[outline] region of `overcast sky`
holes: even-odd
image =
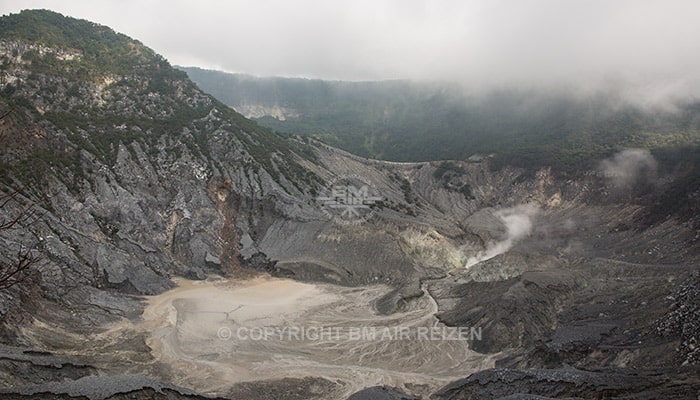
[[[694,91],[700,81],[700,1],[590,0],[485,0],[481,1],[451,0],[348,0],[344,1],[306,0],[161,1],[155,0],[123,1],[30,1],[2,1],[0,10],[4,14],[27,8],[45,8],[108,25],[145,43],[175,64],[249,73],[264,76],[274,75],[356,80],[411,78],[437,80],[456,80],[467,83],[492,85],[557,83],[588,85],[603,82],[630,82],[650,89],[655,93]]]

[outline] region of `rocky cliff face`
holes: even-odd
[[[234,107],[235,110],[243,115],[247,118],[261,118],[267,116],[274,118],[280,121],[284,121],[290,119],[299,118],[299,113],[295,110],[290,108],[279,106],[280,105],[269,106],[261,104],[241,104]]]
[[[492,170],[487,157],[470,162],[394,163],[363,159],[311,140],[281,136],[255,125],[206,94],[149,49],[131,39],[86,22],[67,19],[48,12],[29,12],[5,18],[0,26],[1,152],[3,192],[19,191],[19,196],[0,210],[6,220],[30,205],[40,218],[18,229],[1,232],[2,256],[10,260],[20,248],[31,248],[40,259],[38,277],[0,293],[4,361],[1,381],[8,386],[40,383],[54,378],[73,379],[99,373],[129,373],[135,364],[152,365],[142,336],[127,337],[121,344],[96,340],[79,360],[61,359],[50,352],[74,353],[87,344],[81,335],[101,333],[108,324],[137,318],[144,307],[137,296],[159,293],[173,287],[172,276],[202,279],[211,273],[238,278],[261,272],[297,279],[347,285],[388,284],[396,289],[376,305],[379,312],[391,313],[418,296],[433,296],[439,307],[438,318],[450,325],[484,326],[487,338],[474,349],[488,353],[503,351],[505,367],[558,367],[564,362],[579,366],[675,366],[675,352],[682,333],[686,351],[693,343],[696,331],[659,320],[670,307],[667,299],[688,276],[699,256],[697,219],[683,220],[670,209],[660,222],[648,223],[649,211],[675,177],[669,174],[641,196],[613,197],[615,183],[597,172],[566,175],[545,168],[533,174],[511,167]],[[372,217],[358,225],[337,224],[318,200],[349,175],[370,186],[382,200],[372,205]],[[22,17],[33,20],[49,34],[38,39],[15,28]],[[442,392],[474,390],[477,377]],[[662,336],[647,329],[655,324],[669,327]],[[463,267],[472,257],[482,261],[468,269]],[[94,29],[103,39],[85,39]],[[8,372],[21,364],[23,372]],[[675,321],[685,316],[676,310]]]

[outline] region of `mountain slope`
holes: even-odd
[[[299,274],[325,276],[324,267],[336,271],[334,277],[345,283],[367,282],[379,273],[398,286],[429,274],[410,260],[392,230],[357,229],[348,233],[350,247],[336,254],[327,252],[322,239],[338,229],[319,207],[315,197],[330,183],[345,175],[360,174],[381,187],[384,200],[378,212],[405,226],[441,226],[453,231],[458,229],[455,221],[443,221],[441,211],[427,204],[420,210],[406,198],[405,180],[398,175],[420,166],[382,167],[307,140],[278,135],[241,116],[198,89],[184,74],[171,68],[164,59],[132,39],[86,21],[75,20],[47,11],[27,11],[0,19],[0,45],[2,109],[0,155],[3,191],[19,191],[19,201],[1,209],[5,218],[25,206],[34,207],[43,218],[19,231],[5,232],[3,256],[10,259],[17,248],[33,248],[41,255],[43,276],[36,283],[54,307],[86,307],[99,315],[94,318],[115,318],[96,304],[85,306],[80,299],[100,299],[107,293],[154,294],[172,287],[171,275],[202,279],[210,272],[234,276],[250,274],[240,267],[268,255],[281,265],[290,259],[286,274],[308,267],[317,271]],[[371,246],[374,254],[383,253],[383,269],[368,262],[362,247]],[[19,296],[12,296],[5,311],[25,308]],[[6,320],[6,336],[18,335],[14,321]],[[68,318],[68,325],[82,326],[83,321]],[[309,264],[295,265],[301,253]],[[298,240],[289,240],[289,232],[295,232]],[[117,317],[128,310],[115,310]]]
[[[202,276],[202,272],[220,269],[219,261],[211,265],[207,260],[218,260],[228,240],[234,240],[233,222],[225,218],[225,200],[218,205],[209,199],[219,190],[228,191],[232,185],[255,200],[274,193],[289,197],[313,190],[322,181],[312,172],[300,166],[315,156],[300,142],[283,138],[257,126],[202,92],[161,57],[134,40],[89,22],[71,19],[48,11],[27,11],[1,19],[2,95],[3,104],[2,181],[22,193],[25,203],[34,203],[57,221],[38,228],[31,239],[45,249],[58,270],[65,274],[51,288],[63,292],[67,279],[96,287],[117,287],[137,293],[152,293],[170,286],[166,277],[170,270],[186,276]],[[224,269],[236,268],[238,260],[224,257]],[[239,246],[230,242],[231,252]],[[52,246],[46,238],[58,241]],[[219,242],[224,231],[229,235]]]
[[[295,142],[286,140],[257,126],[198,90],[182,73],[174,69],[160,56],[132,39],[86,21],[68,19],[47,11],[21,13],[4,18],[0,29],[3,39],[4,98],[12,106],[25,106],[32,113],[45,119],[58,129],[57,141],[65,139],[73,142],[75,152],[86,150],[96,155],[110,168],[116,160],[119,143],[126,146],[136,143],[143,148],[158,142],[169,143],[177,137],[176,143],[162,150],[168,153],[187,148],[193,157],[205,164],[209,174],[221,173],[213,163],[207,143],[208,137],[216,132],[222,137],[224,132],[229,136],[223,146],[238,147],[238,154],[228,154],[229,159],[240,164],[251,163],[265,166],[277,181],[281,172],[291,176],[300,167],[293,157],[275,158],[274,154],[294,154],[306,151]],[[23,40],[11,39],[25,35]]]
[[[463,161],[396,163],[365,159],[309,139],[279,135],[241,116],[202,91],[152,50],[107,28],[42,10],[0,18],[0,168],[3,192],[18,191],[17,199],[0,207],[0,222],[31,206],[38,218],[16,229],[0,231],[0,256],[6,261],[28,247],[41,260],[30,280],[0,293],[0,379],[6,395],[45,393],[94,396],[94,384],[105,385],[104,395],[156,395],[187,396],[186,391],[141,376],[227,397],[269,398],[269,393],[335,399],[368,386],[390,384],[425,397],[447,382],[498,362],[509,368],[552,368],[537,375],[556,387],[570,385],[560,366],[646,368],[662,376],[684,376],[677,365],[694,358],[693,285],[690,274],[699,259],[698,189],[685,187],[670,199],[664,194],[696,180],[691,164],[678,163],[677,168],[653,170],[651,156],[636,149],[628,181],[602,167],[566,173],[546,166],[533,172],[507,165],[496,169],[489,157]],[[482,324],[485,338],[471,347],[469,370],[440,363],[451,352],[425,353],[424,343],[365,344],[363,353],[350,341],[293,350],[290,356],[263,345],[254,352],[269,369],[252,367],[254,382],[238,382],[245,373],[231,366],[247,357],[224,346],[208,352],[215,340],[185,316],[189,310],[175,297],[171,315],[147,315],[153,296],[175,287],[234,286],[268,274],[313,283],[346,297],[327,309],[333,324],[358,324],[370,320],[396,324],[409,318],[432,325]],[[349,175],[366,182],[380,198],[363,224],[338,224],[319,201]],[[506,215],[529,219],[533,232],[514,241]],[[466,269],[467,260],[481,257],[505,241],[508,251]],[[469,380],[450,387],[461,393],[486,390]],[[630,167],[623,159],[611,158],[600,165]],[[498,370],[488,370],[496,383],[509,377]],[[607,383],[602,377],[591,392],[604,393]],[[439,368],[418,372],[428,359]],[[183,350],[163,355],[163,348]],[[494,393],[505,390],[495,383]]]
[[[656,107],[643,107],[614,91],[583,94],[565,90],[530,90],[508,89],[472,93],[456,85],[444,83],[422,83],[405,81],[359,82],[328,81],[286,78],[262,78],[179,66],[201,87],[227,104],[264,125],[279,131],[314,136],[359,155],[396,161],[428,161],[444,159],[465,159],[476,153],[494,153],[501,164],[536,168],[544,165],[571,166],[578,167],[587,160],[606,156],[625,147],[641,147],[653,150],[700,145],[700,109],[697,102],[678,103],[676,112]]]

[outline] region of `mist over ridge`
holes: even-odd
[[[654,151],[671,147],[694,147],[700,144],[700,103],[689,99],[662,100],[633,96],[627,91],[612,86],[604,90],[585,90],[569,86],[517,88],[511,87],[481,91],[470,90],[460,85],[445,82],[397,80],[357,82],[275,77],[259,77],[186,67],[180,67],[201,87],[246,116],[279,132],[311,136],[362,156],[397,161],[423,161],[467,158],[475,154],[497,154],[497,162],[522,166],[543,165],[573,165],[606,157],[626,148],[635,147]],[[588,168],[596,168],[594,161]]]
[[[104,1],[97,7],[85,0],[57,3],[45,0],[27,0],[0,5],[2,14],[28,8],[49,8],[65,14],[105,24],[142,40],[175,64],[267,76],[301,77],[348,81],[407,80],[455,82],[472,92],[508,88],[554,88],[562,86],[589,93],[613,88],[640,102],[661,103],[694,98],[700,94],[700,55],[696,38],[700,36],[696,15],[700,15],[700,3],[688,0],[654,1],[567,1],[545,0],[496,2],[492,1],[389,1],[319,2],[308,0],[291,2],[276,0],[261,3],[251,0],[242,0],[224,4],[210,0],[194,3],[177,0],[164,5],[156,2],[125,6],[119,1]],[[157,25],[147,16],[159,14]]]

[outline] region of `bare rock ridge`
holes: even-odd
[[[446,387],[434,395],[434,399],[493,399],[532,398],[536,399],[569,398],[686,398],[690,399],[697,395],[697,377],[693,377],[693,370],[674,373],[674,377],[664,376],[662,371],[652,372],[643,371],[632,373],[627,370],[597,370],[583,371],[571,368],[563,368],[557,371],[547,370],[518,370],[496,369],[480,372]]]
[[[105,333],[110,327],[140,320],[145,304],[142,296],[162,293],[174,287],[173,277],[201,280],[212,274],[241,280],[259,274],[346,286],[387,285],[394,290],[373,305],[378,313],[391,314],[422,298],[436,302],[438,320],[449,326],[481,326],[484,339],[473,343],[472,349],[485,354],[499,354],[497,369],[484,370],[436,391],[404,381],[399,387],[370,387],[349,397],[398,399],[543,398],[650,398],[659,397],[694,398],[698,392],[697,263],[700,259],[700,186],[673,166],[659,165],[654,181],[623,185],[597,170],[564,173],[548,167],[533,171],[512,167],[493,168],[488,157],[468,161],[395,163],[364,159],[307,138],[279,135],[248,120],[197,88],[187,77],[141,43],[102,26],[44,11],[28,11],[0,18],[0,175],[3,193],[18,192],[20,196],[0,209],[1,221],[30,206],[41,217],[21,228],[0,232],[0,256],[10,260],[21,248],[31,248],[40,259],[40,274],[0,294],[0,382],[3,398],[205,398],[179,386],[185,379],[157,361],[143,333],[129,331],[117,340]],[[344,226],[330,219],[316,199],[335,182],[347,176],[361,177],[381,195],[366,223]],[[347,382],[314,377],[240,383],[216,392],[228,398],[333,398],[347,388]],[[677,193],[685,200],[680,208],[670,203],[666,193]],[[489,253],[467,269],[468,259]]]
[[[90,376],[70,381],[48,383],[16,388],[6,392],[6,398],[18,398],[40,397],[63,398],[67,399],[79,397],[91,399],[102,399],[135,398],[135,396],[142,396],[155,399],[167,399],[180,398],[187,399],[210,398],[198,396],[189,390],[153,381],[138,375],[105,376]]]

